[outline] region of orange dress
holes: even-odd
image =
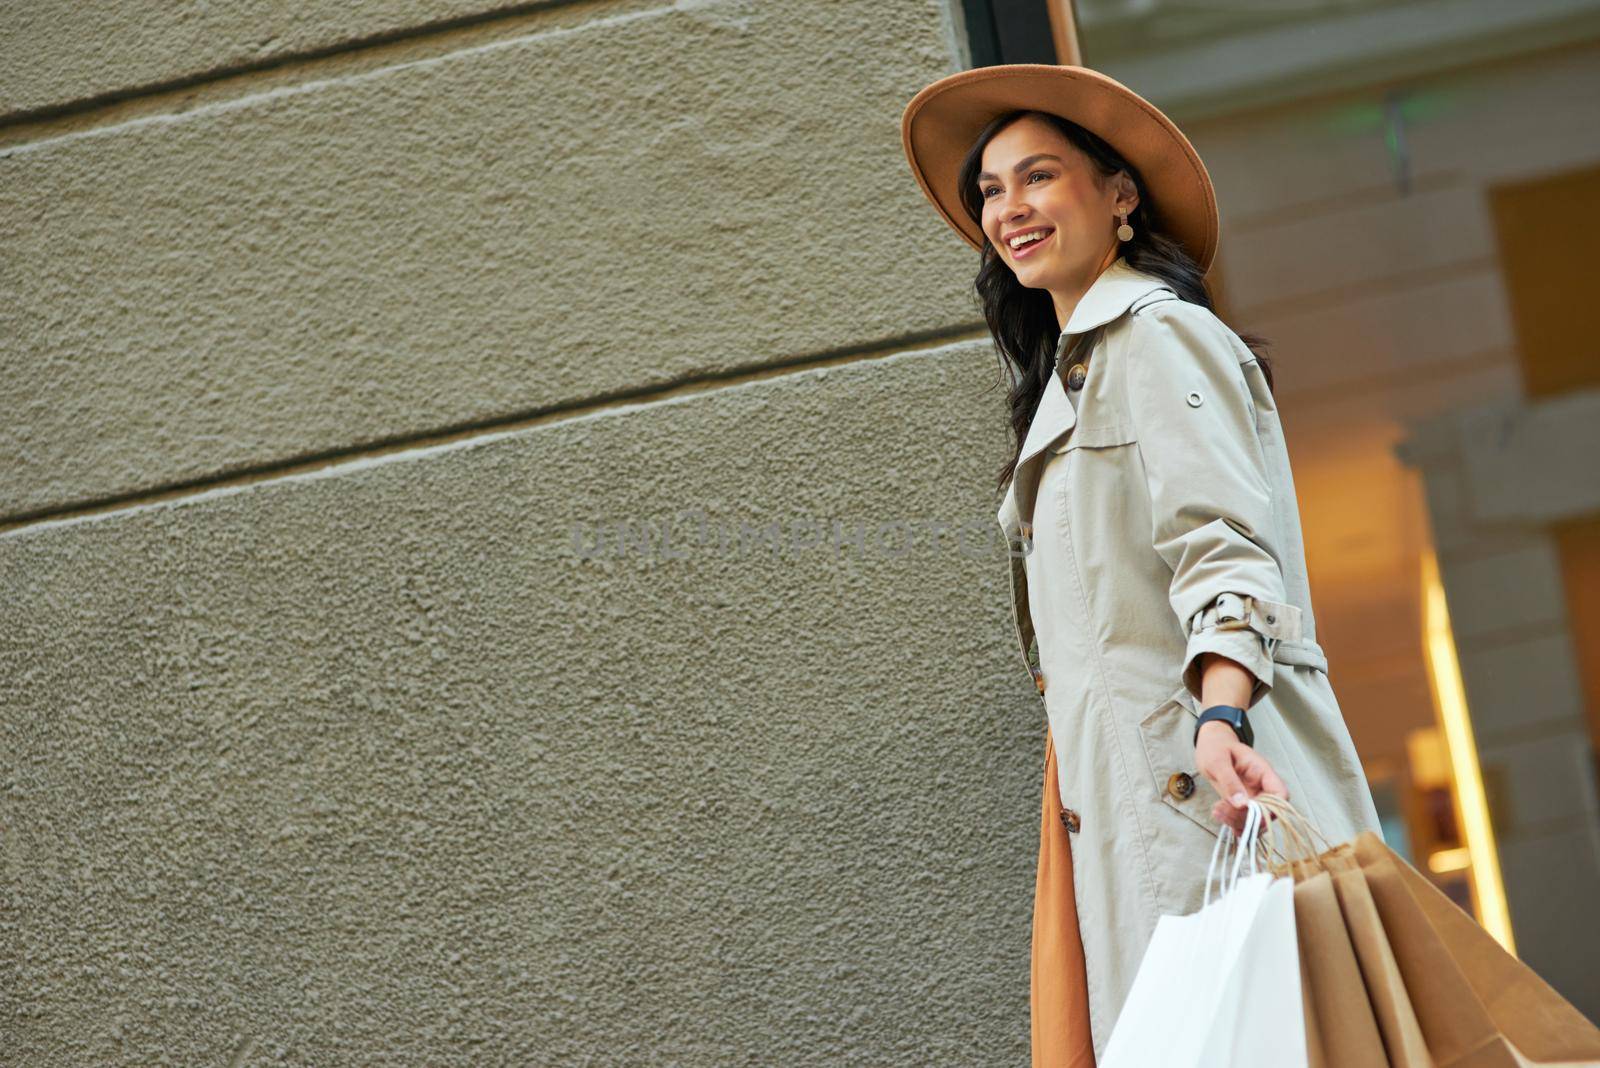
[[[1045,734],[1046,749],[1041,830],[1032,928],[1031,975],[1032,1068],[1092,1068],[1096,1064],[1090,1028],[1085,957],[1079,928],[1074,888],[1070,835],[1062,819],[1056,755],[1047,724]]]

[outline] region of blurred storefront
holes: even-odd
[[[964,3],[972,63],[1076,61],[1113,75],[1175,117],[1196,144],[1217,185],[1224,235],[1213,281],[1224,320],[1271,340],[1279,399],[1297,475],[1314,597],[1332,679],[1366,765],[1389,841],[1590,1017],[1600,1017],[1600,921],[1600,815],[1595,796],[1600,733],[1600,343],[1586,324],[1600,216],[1600,2],[1411,2],[1197,3],[1173,0],[1053,0],[1028,3]]]

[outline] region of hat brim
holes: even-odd
[[[1217,251],[1219,220],[1214,190],[1206,168],[1186,136],[1163,113],[1127,87],[1101,73],[1078,66],[1043,64],[1011,64],[975,68],[942,78],[919,91],[906,106],[902,118],[902,142],[912,170],[924,193],[943,217],[973,247],[981,250],[985,241],[980,225],[969,218],[959,196],[958,173],[961,161],[985,125],[1000,113],[1022,109],[1049,112],[1077,123],[1104,139],[1138,171],[1151,202],[1143,205],[1163,231],[1180,243],[1205,273],[1210,267]]]

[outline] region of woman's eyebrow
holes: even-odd
[[[1027,157],[1017,163],[1013,169],[1013,173],[1019,173],[1025,168],[1042,159],[1048,159],[1062,162],[1061,157],[1052,154],[1042,153]],[[977,175],[977,180],[994,179],[999,176],[985,170]]]

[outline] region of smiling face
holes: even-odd
[[[1123,209],[1131,213],[1139,201],[1131,180],[1122,172],[1109,178],[1101,175],[1091,160],[1045,119],[1026,114],[997,132],[983,149],[978,185],[983,207],[981,221],[984,233],[1024,287],[1050,290],[1063,324],[1084,291],[1117,256],[1116,229]],[[1014,246],[1017,238],[1043,234],[1042,238]]]

